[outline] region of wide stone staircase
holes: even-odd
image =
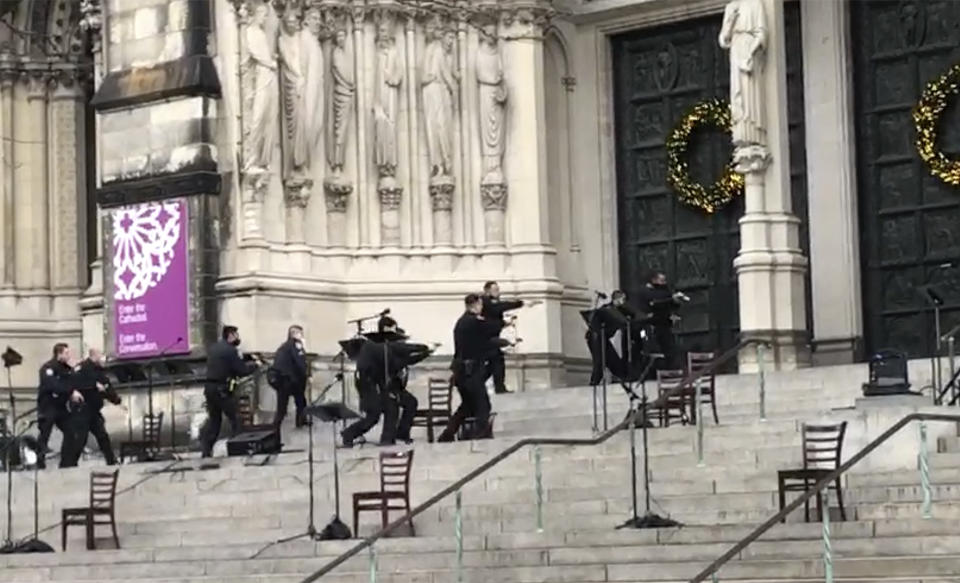
[[[378,540],[320,579],[329,582],[486,583],[686,581],[777,511],[776,471],[801,465],[801,423],[847,420],[846,459],[918,406],[904,401],[857,402],[866,368],[846,366],[765,375],[765,420],[760,418],[759,377],[751,375],[717,377],[719,426],[706,416],[700,454],[696,427],[675,425],[649,430],[652,510],[684,523],[682,528],[645,530],[615,529],[631,516],[629,438],[625,431],[599,445],[525,447],[462,488],[460,511],[452,494],[415,518],[416,537],[401,535]],[[64,506],[82,506],[87,502],[89,471],[98,464],[39,473],[39,537],[57,548],[58,553],[0,556],[0,583],[48,581],[297,583],[360,541],[293,541],[266,548],[268,543],[306,531],[308,519],[306,432],[286,428],[285,440],[295,451],[271,457],[216,459],[216,468],[202,469],[199,459],[122,466],[117,501],[121,550],[85,551],[82,528],[71,529],[68,552],[60,552],[59,510]],[[960,581],[960,444],[956,423],[928,423],[931,517],[924,519],[924,496],[918,464],[920,442],[918,424],[910,425],[843,477],[848,521],[840,522],[835,504],[831,513],[833,571],[836,581],[935,582]],[[413,505],[420,504],[524,436],[592,437],[592,391],[588,388],[568,388],[495,397],[497,439],[473,443],[427,444],[419,433],[413,461]],[[801,508],[720,569],[719,581],[811,581],[824,579],[822,525],[804,522]],[[342,519],[352,527],[351,492],[378,488],[377,447],[339,451]],[[316,525],[321,529],[334,513],[330,426],[315,426]],[[14,474],[14,536],[25,536],[33,527],[33,473]],[[609,387],[609,426],[620,422],[628,408],[620,387]],[[378,513],[361,515],[360,535],[367,536],[380,529]],[[916,387],[924,384],[922,362],[911,372]],[[98,542],[107,545],[109,529],[98,530]],[[951,412],[956,409],[924,407],[920,411]]]

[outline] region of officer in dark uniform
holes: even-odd
[[[308,372],[303,341],[303,330],[301,326],[295,325],[289,328],[287,340],[277,349],[272,368],[278,376],[276,385],[277,393],[277,407],[274,420],[274,424],[278,432],[287,412],[290,397],[294,399],[296,410],[296,419],[295,424],[298,428],[311,424],[305,413],[306,405],[306,398],[305,394]]]
[[[538,305],[540,301],[536,300],[526,304],[521,300],[501,300],[499,286],[496,281],[489,281],[484,284],[482,300],[483,306],[481,315],[485,320],[498,322],[502,328],[506,326],[505,313],[522,307],[526,305],[533,306]],[[500,394],[509,392],[505,385],[505,361],[504,354],[499,344],[491,350],[488,360],[488,373],[484,381],[492,376],[496,393]]]
[[[356,358],[358,375],[357,387],[360,398],[360,408],[364,416],[346,428],[342,434],[344,446],[349,447],[359,438],[376,425],[382,414],[384,421],[380,441],[380,445],[393,445],[397,439],[411,443],[410,432],[418,404],[417,399],[406,390],[405,369],[426,358],[432,351],[424,344],[407,343],[401,339],[405,337],[393,318],[385,317],[378,322],[379,341],[367,340],[361,347]]]
[[[208,414],[208,418],[202,440],[202,457],[210,457],[215,443],[219,437],[223,416],[226,416],[231,425],[231,430],[234,434],[239,428],[236,399],[234,393],[236,379],[252,374],[260,364],[256,358],[251,362],[244,361],[238,348],[241,342],[238,330],[235,326],[223,326],[221,340],[208,348],[206,380],[204,392]]]
[[[489,424],[491,405],[484,383],[487,376],[486,362],[503,326],[502,321],[484,319],[482,315],[483,303],[481,297],[475,294],[468,294],[464,300],[466,310],[456,323],[454,330],[454,356],[452,366],[454,381],[461,398],[461,403],[443,432],[437,439],[441,442],[452,441],[464,420],[471,416],[477,419],[473,439],[483,439],[491,436]]]
[[[53,348],[53,358],[42,365],[39,371],[39,382],[37,408],[39,435],[38,440],[38,452],[37,468],[44,469],[48,442],[54,425],[63,433],[60,467],[66,467],[64,463],[69,461],[69,452],[74,451],[76,438],[75,428],[71,421],[70,405],[75,407],[83,402],[83,395],[75,388],[74,369],[70,349],[66,343],[56,343]]]
[[[671,369],[676,367],[677,351],[676,342],[673,330],[673,320],[676,311],[681,304],[689,299],[683,292],[673,292],[668,285],[666,277],[662,272],[653,272],[646,285],[641,289],[638,300],[639,308],[648,314],[653,331],[653,339],[663,357],[661,364],[664,369]]]
[[[117,461],[113,451],[109,435],[105,427],[105,421],[101,412],[106,399],[115,405],[121,404],[120,398],[112,387],[104,366],[104,355],[99,349],[89,349],[88,358],[83,361],[75,375],[76,383],[84,399],[82,406],[72,420],[76,427],[75,433],[77,437],[75,446],[68,456],[68,463],[63,464],[68,467],[76,466],[86,441],[88,432],[94,436],[107,465],[116,465]]]

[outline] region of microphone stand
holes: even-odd
[[[649,360],[642,374],[640,382],[642,394],[639,398],[630,386],[624,385],[630,400],[629,422],[630,440],[632,516],[616,529],[631,528],[639,529],[648,528],[678,527],[683,525],[679,522],[669,518],[662,517],[652,512],[651,507],[650,481],[648,439],[648,404],[645,380],[654,363],[663,355],[647,353]],[[635,431],[637,411],[636,404],[640,399],[642,411],[642,424],[644,468],[645,512],[642,517],[638,515],[638,505],[636,463],[636,446]]]
[[[38,484],[39,466],[34,463],[34,528],[33,539],[14,543],[12,537],[13,531],[12,524],[12,465],[10,461],[10,452],[12,448],[20,446],[20,440],[32,427],[37,421],[31,420],[21,433],[15,434],[11,432],[10,440],[4,446],[5,467],[7,475],[7,495],[6,499],[7,525],[6,537],[0,550],[0,554],[8,554],[24,552],[53,552],[53,548],[38,539],[38,503],[39,497]],[[42,455],[38,451],[36,455]]]

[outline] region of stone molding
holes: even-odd
[[[486,211],[505,211],[507,206],[508,192],[508,188],[506,184],[500,183],[485,183],[481,185],[481,196],[482,208]]]

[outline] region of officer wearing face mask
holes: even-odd
[[[305,413],[306,405],[306,399],[305,395],[308,371],[303,340],[303,328],[298,325],[293,325],[288,330],[287,340],[277,349],[272,369],[278,377],[276,381],[277,399],[277,407],[274,419],[274,424],[278,431],[287,412],[290,397],[294,399],[296,410],[296,419],[295,424],[297,428],[308,426],[310,422]]]
[[[237,328],[233,326],[223,326],[221,340],[208,347],[206,381],[204,391],[208,416],[205,431],[202,437],[202,457],[210,457],[215,443],[219,437],[223,416],[226,416],[231,425],[231,429],[234,434],[239,430],[236,397],[234,391],[237,379],[250,375],[256,370],[260,363],[256,358],[251,362],[244,361],[239,350],[240,336]]]

